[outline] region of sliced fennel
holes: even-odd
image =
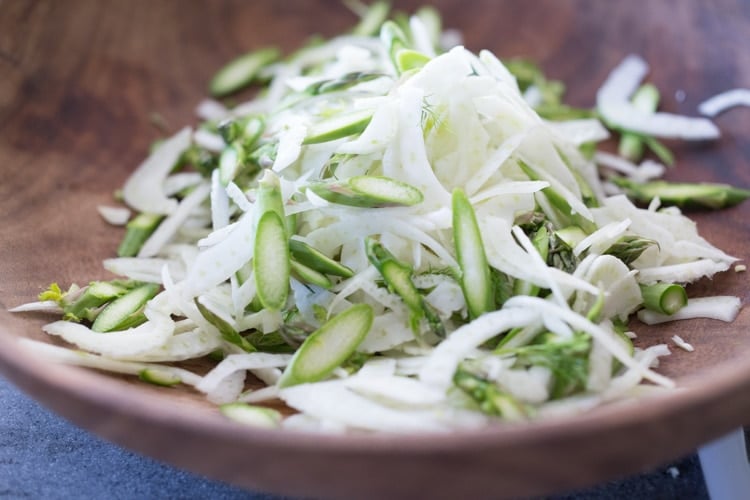
[[[668,164],[672,155],[654,137],[709,139],[719,134],[710,120],[659,113],[657,89],[641,82],[649,67],[632,55],[613,71],[597,94],[597,111],[572,108],[562,103],[564,84],[548,79],[528,60],[505,63],[486,50],[476,55],[463,47],[441,48],[440,17],[429,7],[409,19],[389,20],[386,1],[366,6],[351,2],[363,19],[351,33],[308,46],[285,58],[274,48],[247,54],[226,65],[209,84],[216,97],[232,93],[255,81],[265,85],[253,100],[233,106],[207,100],[197,109],[204,122],[164,140],[126,181],[123,201],[134,211],[116,259],[106,260],[105,269],[138,280],[99,281],[64,291],[54,283],[34,302],[14,311],[50,311],[64,316],[43,329],[88,353],[26,341],[30,349],[62,362],[134,375],[156,385],[186,384],[205,394],[229,418],[251,426],[406,432],[442,431],[485,424],[492,419],[519,420],[564,411],[577,411],[634,395],[643,383],[672,388],[674,382],[653,370],[658,357],[670,354],[664,343],[640,351],[626,338],[624,325],[633,312],[647,324],[702,316],[731,321],[741,308],[737,297],[690,298],[684,284],[727,270],[735,260],[700,237],[693,222],[673,207],[659,210],[660,204],[719,208],[744,201],[750,191],[722,185],[654,182],[666,167],[648,159],[639,165],[595,148],[612,130],[623,134],[622,152],[636,162],[646,147]],[[210,357],[217,363],[205,376],[161,363]],[[304,415],[289,418],[257,404],[278,398]],[[702,106],[710,114],[747,96],[739,91]],[[650,208],[640,208],[623,195],[606,195],[619,189]],[[258,381],[266,387],[243,391]]]

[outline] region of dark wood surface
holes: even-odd
[[[434,437],[363,436],[340,438],[269,433],[239,428],[221,419],[201,398],[189,392],[156,390],[121,378],[42,363],[15,345],[16,336],[41,339],[42,316],[6,314],[5,309],[30,300],[51,281],[83,283],[106,275],[99,262],[114,253],[122,232],[101,222],[95,206],[111,202],[113,192],[145,155],[150,142],[165,134],[150,123],[150,115],[159,113],[172,131],[194,120],[193,111],[215,69],[241,51],[273,43],[289,51],[314,32],[330,36],[348,28],[355,18],[335,1],[184,2],[175,0],[121,2],[0,0],[0,370],[26,391],[71,420],[117,442],[193,470],[243,485],[297,495],[349,497],[410,497],[503,496],[548,493],[654,467],[748,421],[750,414],[750,315],[745,309],[732,326],[708,320],[650,329],[639,338],[642,346],[665,341],[677,332],[698,348],[694,354],[676,350],[661,368],[688,388],[647,404],[603,409],[581,418]],[[642,54],[652,65],[651,81],[664,90],[663,109],[693,115],[699,101],[720,91],[750,83],[750,3],[739,1],[510,1],[438,1],[448,27],[462,29],[469,49],[489,48],[502,57],[525,55],[540,61],[551,76],[568,81],[571,103],[592,106],[594,93],[610,69],[628,53]],[[724,181],[750,188],[750,109],[735,109],[716,119],[724,136],[713,144],[675,144],[679,165],[667,174],[672,179]],[[750,254],[750,204],[722,212],[693,214],[703,235],[743,260]],[[730,273],[693,288],[696,294],[729,293],[750,300],[749,274]],[[397,2],[397,6],[413,10],[417,2]]]

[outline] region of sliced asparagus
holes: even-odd
[[[256,212],[259,221],[261,216],[270,211],[275,213],[283,220],[285,217],[284,205],[281,192],[280,180],[276,174],[270,170],[265,170],[262,177],[258,181],[258,187],[256,193]]]
[[[437,315],[425,300],[412,281],[413,269],[395,258],[386,248],[372,238],[366,238],[365,243],[366,253],[370,261],[383,277],[389,289],[400,297],[410,311],[411,328],[417,335],[420,320],[425,317],[435,333],[442,337],[445,333],[444,326]]]
[[[245,54],[233,60],[218,71],[209,83],[209,90],[212,95],[216,97],[222,97],[230,94],[236,92],[250,83],[255,79],[262,68],[275,61],[279,57],[280,53],[278,48],[268,47]]]
[[[494,298],[489,266],[487,260],[481,235],[474,210],[464,191],[457,188],[452,193],[453,233],[457,258],[461,271],[461,285],[467,305],[470,317],[475,318],[494,309]]]
[[[546,226],[542,226],[532,235],[531,242],[536,250],[542,258],[544,262],[546,262],[549,254],[549,248],[550,236]],[[524,295],[537,296],[540,291],[539,287],[523,280],[514,280],[513,295]]]
[[[353,306],[331,319],[308,337],[299,348],[286,368],[279,382],[281,388],[299,384],[316,382],[324,379],[351,356],[370,331],[374,315],[371,307],[366,304],[359,304]]]
[[[92,282],[86,287],[82,289],[73,284],[68,291],[63,292],[57,283],[53,283],[44,291],[39,294],[38,299],[42,301],[55,301],[63,311],[63,318],[70,321],[78,322],[84,320],[93,321],[99,313],[101,307],[107,303],[123,295],[133,288],[142,284],[138,282],[116,280],[112,281],[100,281]]]
[[[220,406],[220,410],[223,415],[234,421],[244,425],[261,428],[277,428],[281,425],[282,415],[274,409],[242,403],[228,403]]]
[[[687,305],[688,301],[688,297],[685,288],[679,284],[669,283],[659,283],[657,284],[640,286],[643,299],[643,305],[648,309],[662,314],[671,315],[675,313]]]
[[[420,190],[408,184],[388,177],[378,176],[355,176],[342,181],[337,180],[321,182],[312,182],[306,187],[322,198],[330,202],[350,206],[367,208],[372,207],[405,206],[411,206],[423,202],[423,196]]]
[[[241,166],[240,161],[241,154],[237,145],[230,145],[222,150],[219,161],[219,179],[221,184],[226,187],[230,182],[234,180]]]
[[[737,188],[726,184],[702,183],[681,183],[662,181],[656,181],[645,183],[640,183],[621,177],[613,177],[612,181],[624,190],[628,196],[639,202],[648,203],[654,198],[658,196],[663,204],[674,205],[689,208],[700,208],[717,209],[729,207],[740,203],[750,197],[750,189]]]
[[[245,147],[254,144],[260,137],[265,128],[265,118],[261,115],[248,115],[250,116],[229,119],[222,122],[218,125],[218,131],[226,143],[230,144],[236,141],[241,141]]]
[[[324,274],[303,264],[293,260],[290,260],[291,274],[304,283],[315,285],[328,289],[332,286],[331,280]]]
[[[284,223],[277,213],[269,210],[262,215],[257,225],[254,247],[253,267],[257,290],[257,296],[264,307],[274,310],[281,310],[285,305],[288,297],[289,281],[291,269],[288,240]]]
[[[336,115],[322,120],[310,126],[307,131],[303,144],[312,144],[328,142],[361,133],[371,121],[374,111],[370,109],[365,109]]]
[[[138,373],[138,377],[142,380],[151,384],[166,387],[174,386],[182,381],[180,377],[175,374],[156,368],[145,368]]]
[[[348,278],[354,275],[353,271],[348,267],[328,257],[315,248],[299,240],[293,239],[289,243],[290,252],[295,261],[321,273]]]
[[[380,31],[380,38],[389,54],[391,61],[399,74],[402,73],[402,69],[398,63],[397,56],[398,52],[405,49],[409,49],[409,46],[407,37],[403,30],[394,21],[388,20],[382,24]]]
[[[453,380],[456,386],[462,390],[478,404],[481,411],[487,414],[492,415],[499,416],[507,420],[515,421],[525,419],[528,415],[526,408],[517,400],[509,394],[503,391],[494,384],[466,370],[459,368],[454,375]]]
[[[224,340],[239,347],[247,352],[255,352],[257,349],[248,341],[231,325],[202,304],[197,297],[194,301],[201,315],[218,330]]]
[[[111,302],[98,314],[91,327],[92,330],[98,332],[106,332],[125,329],[136,326],[146,320],[142,312],[143,308],[148,301],[156,295],[160,288],[160,284],[148,283],[135,288]]]
[[[125,236],[118,248],[117,253],[118,257],[132,257],[137,255],[144,243],[156,229],[163,219],[163,215],[152,214],[148,213],[140,213],[127,223]]]

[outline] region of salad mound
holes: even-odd
[[[688,298],[685,284],[728,270],[736,260],[702,238],[680,206],[719,208],[744,201],[750,191],[725,185],[673,183],[656,180],[674,159],[658,137],[705,140],[720,134],[710,120],[657,112],[659,91],[642,81],[649,69],[644,60],[629,55],[602,85],[593,110],[571,108],[562,103],[563,85],[549,80],[527,60],[502,61],[486,49],[476,54],[460,45],[446,46],[456,33],[442,33],[439,15],[429,7],[388,21],[388,7],[379,1],[362,12],[362,19],[352,33],[313,43],[286,57],[271,47],[244,55],[223,68],[209,84],[217,99],[258,83],[262,88],[253,99],[232,107],[207,99],[197,109],[203,121],[159,142],[122,188],[123,207],[102,207],[101,214],[113,224],[128,224],[117,257],[104,260],[104,267],[121,278],[63,290],[56,284],[16,311],[45,310],[64,315],[43,329],[76,347],[68,348],[25,340],[35,351],[61,362],[132,375],[159,386],[187,385],[204,394],[228,417],[253,426],[332,431],[440,431],[584,411],[602,404],[674,387],[673,381],[654,370],[671,349],[665,344],[639,349],[627,322],[635,315],[646,324],[705,316],[732,322],[741,307],[737,297]],[[179,361],[204,357],[215,360],[215,367],[203,375],[179,367]],[[596,149],[615,133],[621,137],[618,155]],[[297,413],[284,417],[263,403],[280,399]],[[251,377],[265,387],[245,390]],[[693,347],[681,338],[674,344],[689,351]],[[647,150],[660,160],[640,160]]]

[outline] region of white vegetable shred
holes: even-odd
[[[727,270],[735,260],[699,236],[694,223],[676,209],[660,209],[668,200],[655,196],[648,209],[637,206],[605,181],[614,173],[637,183],[661,177],[665,166],[649,160],[639,164],[606,152],[589,153],[592,145],[609,137],[612,130],[691,140],[717,138],[719,130],[707,119],[640,111],[629,101],[649,69],[641,58],[629,55],[607,78],[596,96],[601,122],[590,114],[559,122],[539,116],[548,92],[540,78],[531,86],[488,50],[475,55],[461,45],[442,51],[442,37],[413,17],[406,27],[386,22],[378,33],[341,36],[303,49],[258,70],[270,83],[257,97],[232,109],[215,100],[202,101],[196,111],[205,122],[167,138],[134,172],[123,187],[124,202],[134,211],[163,216],[153,228],[127,228],[141,239],[135,252],[105,261],[106,269],[124,278],[63,291],[54,284],[35,301],[14,311],[52,311],[66,315],[43,329],[76,347],[72,349],[25,341],[30,348],[57,361],[121,373],[140,374],[145,381],[188,384],[216,404],[281,400],[298,413],[280,426],[314,432],[343,431],[436,432],[545,415],[576,412],[649,391],[642,386],[673,387],[675,382],[655,371],[659,357],[670,354],[665,344],[635,350],[625,324],[632,313],[648,324],[705,316],[731,322],[741,309],[738,297],[692,298],[671,316],[657,310],[650,292],[665,284],[684,284]],[[712,116],[731,104],[747,103],[746,89],[705,101],[700,110]],[[202,376],[167,363],[209,356],[216,365]],[[87,326],[104,310],[125,325],[118,331],[98,333]],[[132,293],[140,282],[159,283],[165,290],[142,303]],[[124,224],[130,212],[100,208],[111,223]],[[675,335],[673,342],[687,351],[693,347]]]

